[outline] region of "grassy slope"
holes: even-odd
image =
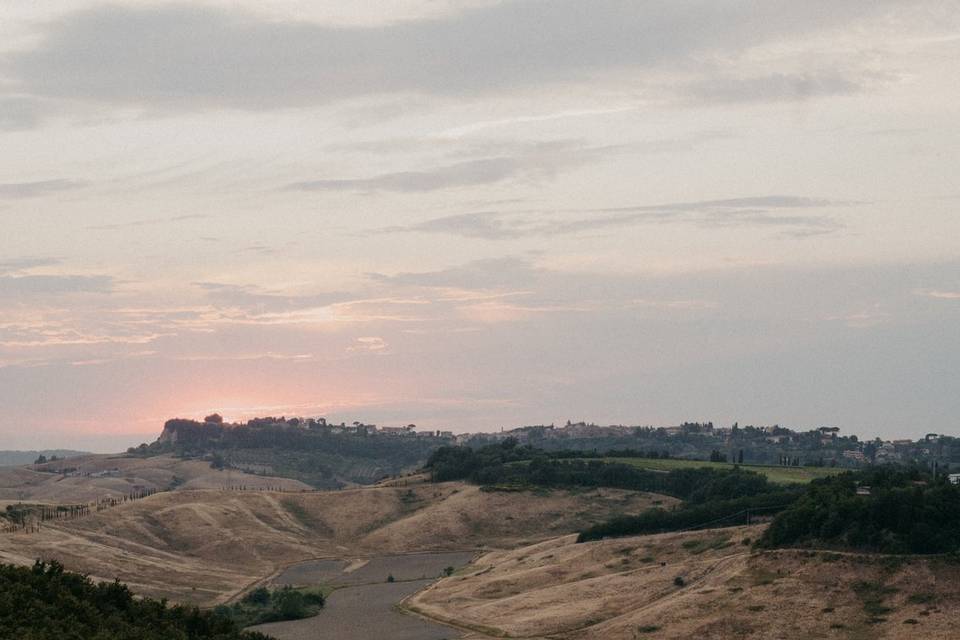
[[[773,465],[756,465],[744,464],[739,466],[744,469],[765,475],[772,482],[787,484],[794,483],[807,483],[814,479],[821,478],[840,473],[843,469],[820,467],[785,467]],[[617,458],[606,458],[604,461],[622,463],[646,469],[658,471],[669,471],[675,469],[705,467],[721,469],[730,469],[737,465],[730,463],[675,459]]]
[[[198,460],[185,460],[169,455],[142,458],[119,455],[98,455],[93,454],[36,466],[0,468],[0,505],[21,500],[53,504],[66,504],[88,502],[107,497],[120,497],[132,493],[137,487],[164,490],[175,486],[179,489],[209,489],[241,485],[248,487],[280,487],[292,491],[313,489],[307,485],[292,479],[250,475],[236,471],[212,469],[209,462]],[[58,471],[75,467],[88,474],[117,469],[119,475],[110,477],[66,476]]]
[[[955,612],[960,605],[960,564],[936,558],[909,558],[791,551],[755,552],[741,543],[745,538],[756,539],[763,526],[664,534],[576,544],[571,535],[515,550],[486,554],[467,570],[432,586],[406,602],[410,609],[487,635],[559,638],[569,640],[635,640],[639,638],[724,638],[765,639],[850,638],[859,639],[923,637],[933,639],[955,638]],[[674,582],[679,575],[685,581],[681,587]]]
[[[38,557],[60,560],[68,569],[107,579],[118,577],[143,594],[206,605],[221,603],[250,584],[295,561],[313,558],[517,546],[578,530],[583,524],[601,521],[618,512],[637,513],[657,500],[670,504],[672,498],[615,490],[491,493],[459,483],[405,487],[385,487],[310,493],[226,492],[207,490],[165,492],[78,520],[51,524],[38,534],[11,534],[0,537],[0,561],[28,564]]]

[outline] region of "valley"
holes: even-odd
[[[960,565],[949,555],[900,555],[790,547],[782,542],[805,534],[804,516],[786,518],[778,528],[767,523],[791,504],[810,500],[805,485],[816,478],[825,519],[837,498],[863,504],[850,480],[827,469],[734,468],[724,463],[635,458],[545,458],[536,450],[504,443],[474,451],[442,449],[416,473],[389,478],[372,485],[320,490],[293,479],[215,467],[209,460],[164,454],[150,457],[91,455],[0,471],[0,496],[14,509],[114,499],[109,507],[72,517],[34,522],[29,528],[0,533],[0,563],[28,566],[38,558],[106,583],[118,579],[139,594],[217,611],[230,609],[256,590],[315,589],[326,596],[326,606],[298,619],[258,619],[250,629],[280,640],[422,640],[512,638],[564,640],[635,640],[643,638],[849,638],[855,640],[913,637],[918,630],[930,639],[953,638],[952,613],[960,603]],[[876,470],[869,483],[886,483],[891,491],[910,491],[911,500],[947,499],[954,491],[915,474]],[[749,526],[737,526],[743,507],[759,514]],[[890,545],[911,543],[913,532],[884,537]],[[779,545],[757,545],[776,528]],[[122,499],[142,490],[145,497]]]
[[[0,562],[31,564],[35,558],[57,559],[69,569],[107,580],[118,578],[143,594],[206,606],[221,604],[253,584],[302,560],[437,551],[475,552],[496,548],[510,548],[577,531],[583,522],[596,522],[622,511],[638,512],[656,503],[673,504],[673,498],[614,489],[511,492],[482,491],[480,487],[455,482],[394,487],[372,487],[323,492],[227,491],[208,489],[181,489],[160,493],[75,520],[46,523],[38,533],[8,533],[0,536]]]
[[[263,624],[251,628],[281,640],[304,640],[316,638],[335,638],[345,640],[363,640],[367,638],[390,638],[394,640],[443,640],[459,634],[447,625],[405,614],[396,608],[399,603],[428,586],[440,577],[463,567],[473,559],[474,554],[461,552],[411,554],[342,560],[309,561],[290,567],[270,582],[274,585],[321,585],[335,589],[328,598],[322,619],[304,619]]]

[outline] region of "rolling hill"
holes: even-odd
[[[163,491],[171,489],[207,489],[231,487],[279,487],[285,490],[312,490],[309,486],[297,480],[248,474],[237,471],[212,469],[210,463],[200,460],[186,460],[170,455],[162,455],[145,458],[126,455],[105,455],[90,454],[27,467],[0,468],[0,504],[23,501],[52,504],[68,504],[90,502],[109,497],[118,498],[140,489]]]
[[[673,498],[616,490],[493,492],[455,482],[309,493],[258,491],[181,490],[161,493],[73,521],[56,521],[44,525],[40,532],[0,535],[0,561],[26,565],[37,558],[56,559],[72,570],[109,580],[119,578],[140,593],[203,605],[214,605],[294,562],[312,558],[449,550],[483,550],[514,547],[576,531],[586,522],[597,522],[619,512],[638,512],[657,502],[672,504]]]
[[[33,464],[41,455],[49,459],[51,457],[64,458],[84,455],[88,455],[87,452],[59,449],[54,450],[41,450],[31,451],[9,450],[0,450],[0,467],[11,466],[19,466]]]
[[[949,559],[790,550],[756,552],[743,542],[761,534],[762,526],[645,536],[576,544],[574,536],[564,536],[526,547],[484,555],[462,573],[443,580],[407,600],[407,610],[458,626],[476,637],[560,638],[566,640],[634,640],[640,638],[768,639],[845,638],[956,638],[953,613],[960,604],[960,565]]]

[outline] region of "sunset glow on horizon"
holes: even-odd
[[[465,431],[573,421],[662,426],[689,420],[812,428],[832,424],[857,435],[914,437],[955,427],[960,410],[960,215],[960,16],[955,3],[934,0],[766,2],[574,0],[348,1],[57,2],[12,1],[0,8],[0,304],[0,449],[75,448],[112,452],[156,438],[167,418],[298,416]]]

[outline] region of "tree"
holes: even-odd
[[[34,464],[43,464],[47,462],[47,459],[45,455],[42,454],[36,459]]]
[[[268,604],[270,600],[270,591],[266,588],[261,586],[255,589],[244,596],[243,601],[251,604],[264,605]]]
[[[279,619],[286,620],[299,619],[305,617],[306,600],[303,594],[289,586],[287,586],[274,594],[273,598],[275,611]]]
[[[209,415],[204,418],[204,423],[217,424],[223,424],[223,420],[222,416],[217,413],[212,413],[214,414]]]

